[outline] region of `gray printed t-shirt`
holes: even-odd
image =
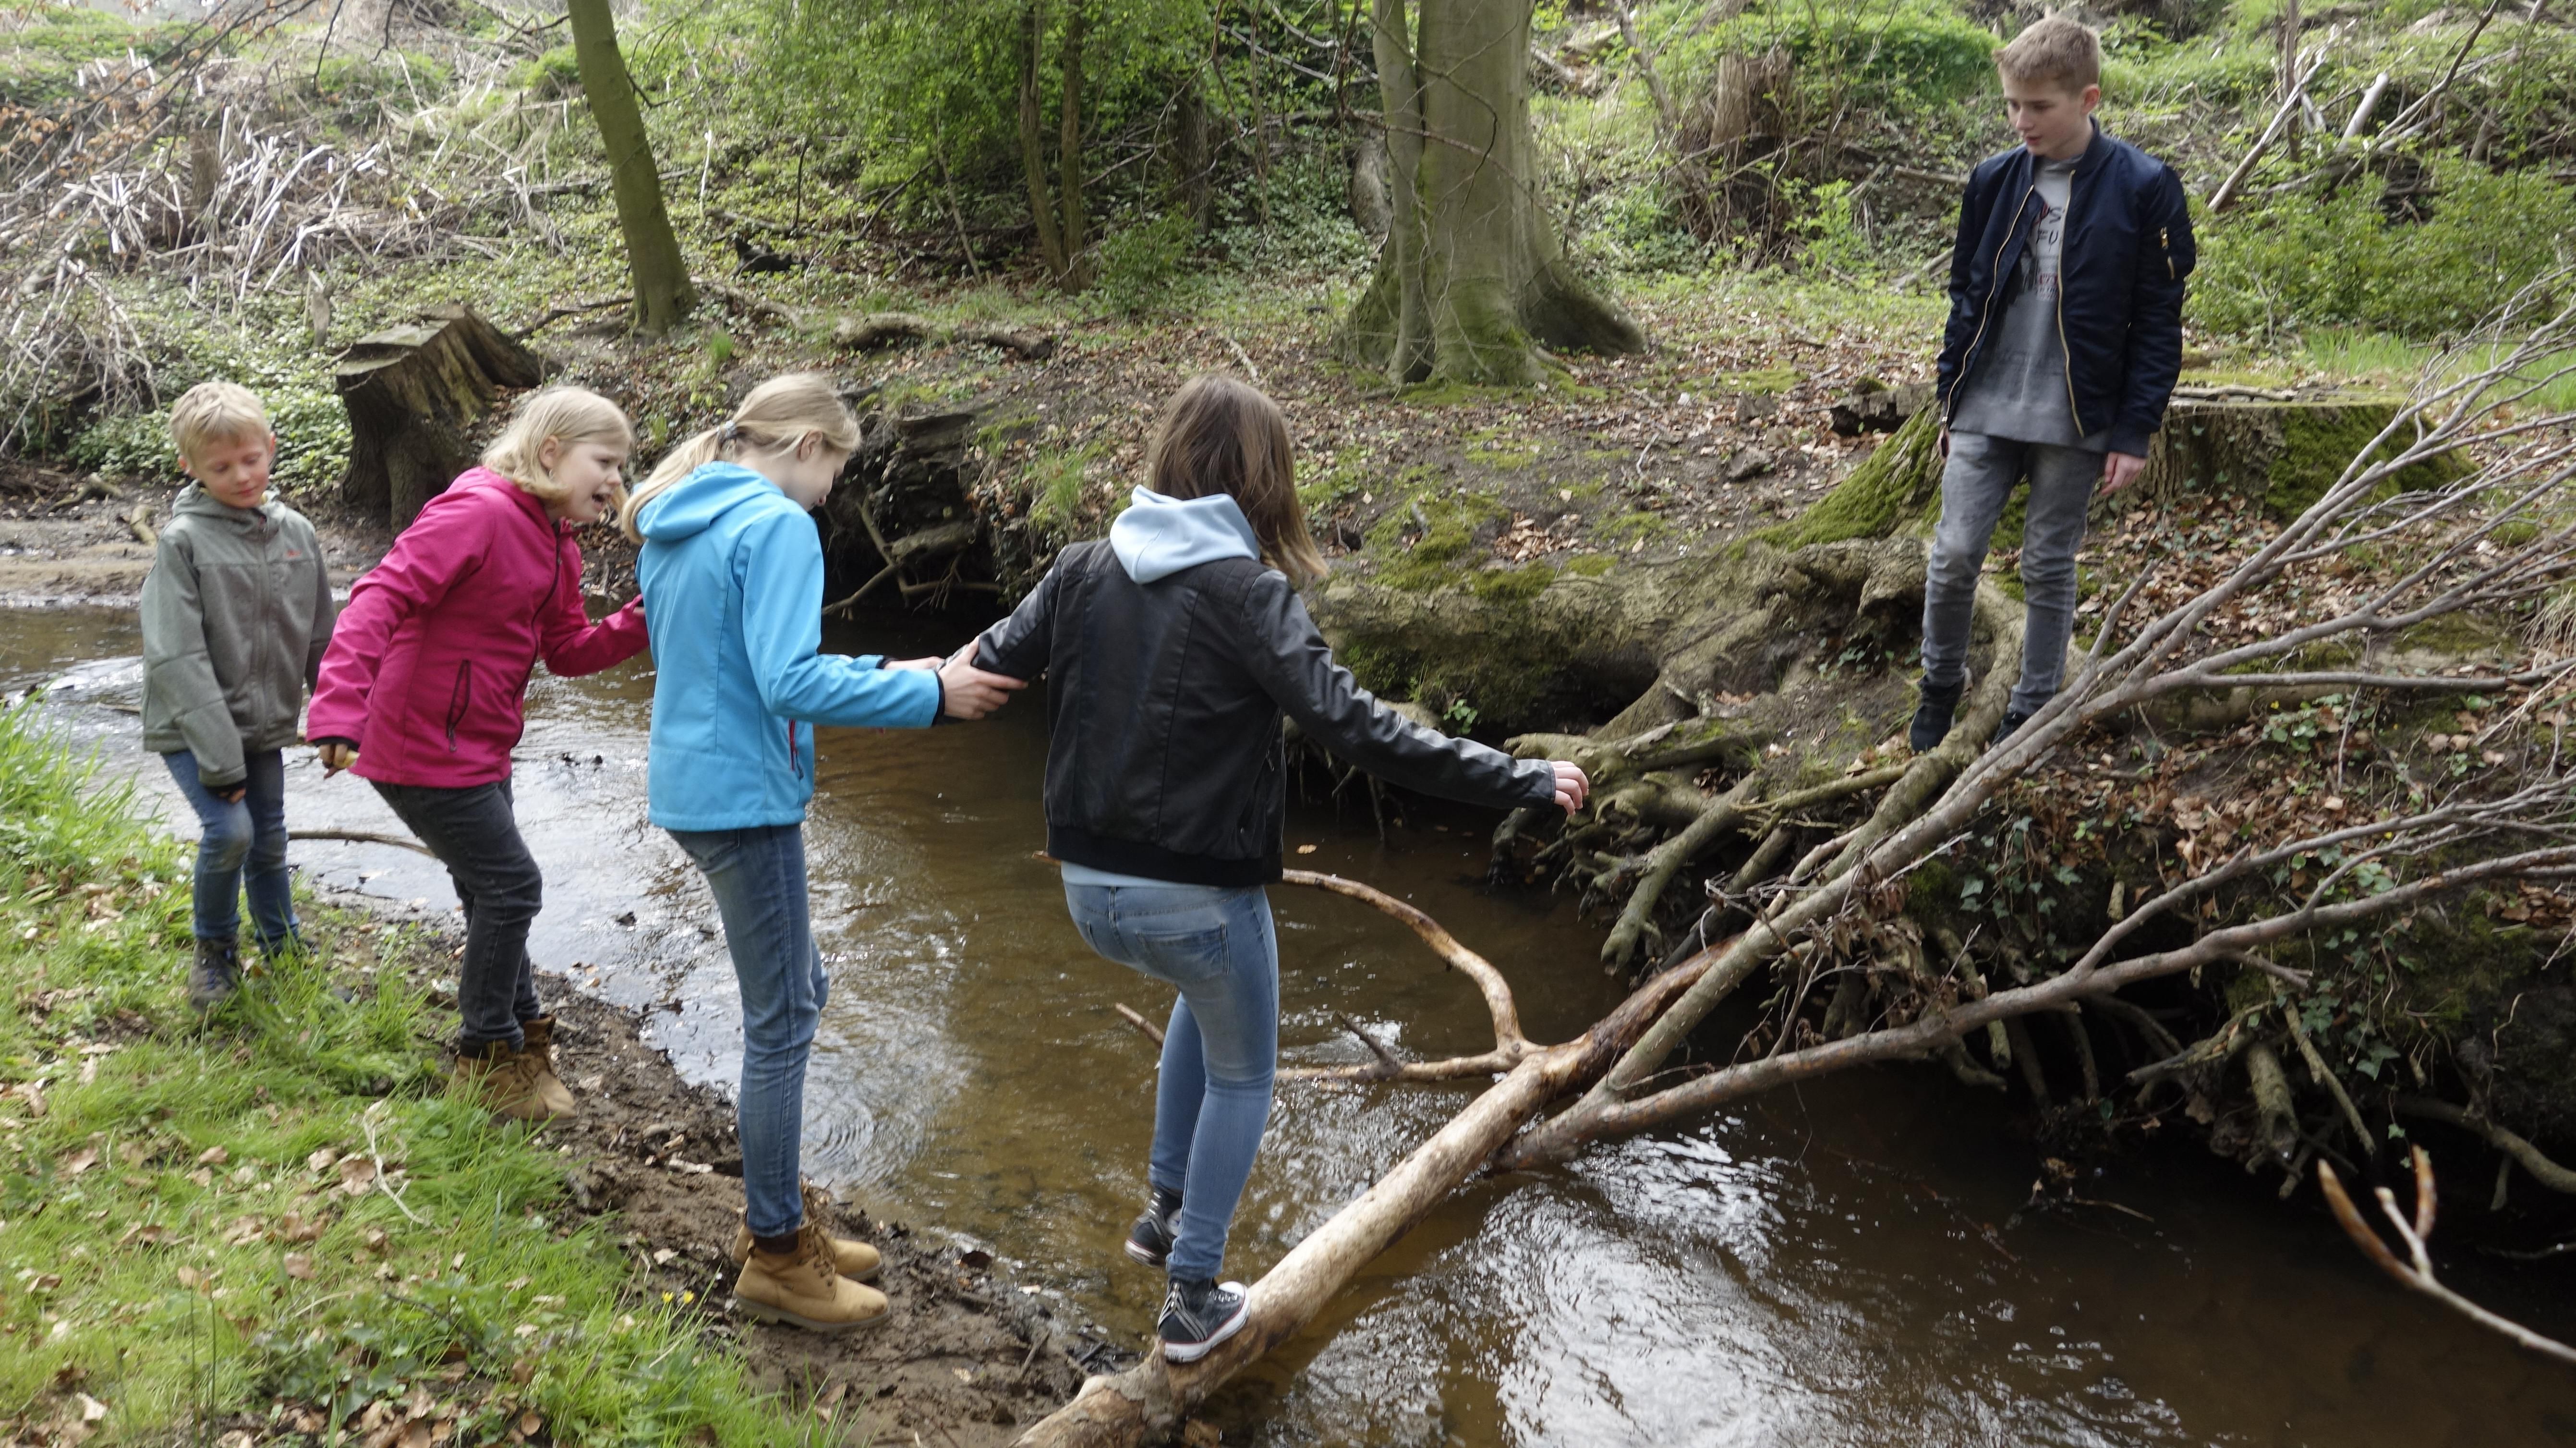
[[[1991,320],[1989,332],[1962,390],[1949,426],[1956,431],[2107,453],[2107,429],[2084,437],[2077,433],[2059,324],[2059,291],[2067,209],[2076,160],[2037,162],[2033,179],[2042,213],[2023,252],[2002,315]]]

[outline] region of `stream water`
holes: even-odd
[[[1995,1101],[1916,1068],[1854,1074],[1755,1102],[1695,1127],[1600,1150],[1565,1172],[1480,1185],[1460,1194],[1366,1273],[1319,1324],[1231,1391],[1216,1416],[1231,1444],[1959,1444],[2502,1445],[2576,1443],[2576,1376],[2538,1363],[2378,1277],[2305,1199],[2292,1206],[2186,1141],[2123,1162],[2078,1189],[2104,1206],[2024,1212],[2037,1154],[2007,1131]],[[1066,921],[1054,871],[1038,860],[1044,715],[1032,696],[987,724],[913,732],[824,731],[810,836],[817,924],[835,983],[808,1089],[807,1166],[885,1213],[970,1238],[1113,1329],[1148,1333],[1161,1282],[1116,1248],[1143,1191],[1154,1055],[1113,1006],[1161,1017],[1169,995],[1087,952]],[[649,1034],[691,1078],[727,1082],[736,1069],[737,1005],[704,888],[643,812],[647,661],[591,679],[536,681],[516,774],[519,815],[549,880],[532,948],[556,991],[572,985],[649,1012]],[[1577,1033],[1621,994],[1592,964],[1600,933],[1561,897],[1489,894],[1481,884],[1483,816],[1422,811],[1383,842],[1358,800],[1306,803],[1289,820],[1296,864],[1365,879],[1426,909],[1510,976],[1534,1039]],[[1407,1051],[1443,1055],[1488,1044],[1480,1001],[1400,926],[1357,903],[1283,887],[1272,891],[1283,937],[1283,1054],[1304,1063],[1358,1058],[1338,1011]],[[1229,1274],[1254,1277],[1444,1119],[1468,1090],[1287,1088],[1235,1229]],[[192,832],[132,713],[139,646],[130,612],[0,610],[0,693],[70,676],[51,707]],[[434,863],[382,845],[297,842],[292,857],[308,876],[444,913],[454,900]],[[2576,1331],[2559,1268],[2510,1270],[2461,1252],[2445,1278],[2545,1331]],[[361,780],[327,780],[303,750],[289,756],[293,827],[400,831]],[[927,654],[954,645],[954,630],[886,618],[835,633],[831,643]]]

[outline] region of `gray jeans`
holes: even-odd
[[[446,866],[466,916],[467,930],[457,993],[462,1050],[507,1040],[515,1050],[525,1043],[519,1022],[543,1015],[525,942],[542,904],[542,877],[516,826],[509,780],[460,788],[370,783],[408,828]]]
[[[2088,506],[2104,469],[2104,454],[2080,448],[2030,443],[1973,433],[1953,433],[1942,479],[1942,507],[1927,575],[1923,628],[1923,664],[1926,683],[1945,687],[1963,681],[1967,662],[1975,588],[1994,529],[2014,486],[2026,472],[2030,482],[2019,568],[2027,612],[2024,657],[2009,709],[2025,716],[2046,704],[2061,682],[2077,596],[2076,554],[2085,536]]]

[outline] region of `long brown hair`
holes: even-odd
[[[1166,497],[1185,499],[1223,494],[1233,497],[1254,529],[1264,560],[1298,584],[1323,577],[1327,564],[1314,541],[1294,479],[1294,444],[1283,411],[1261,391],[1225,375],[1207,374],[1189,380],[1165,404],[1147,455],[1147,486]]]
[[[857,419],[840,397],[831,378],[816,372],[782,374],[752,389],[725,425],[701,431],[669,450],[634,494],[620,521],[629,539],[643,542],[637,519],[650,500],[704,464],[759,453],[785,453],[809,435],[844,455],[854,450],[862,437]]]

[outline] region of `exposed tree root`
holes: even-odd
[[[2576,1171],[2557,1164],[2521,1136],[2449,1102],[2419,1096],[2398,1095],[2390,1102],[2400,1114],[2441,1121],[2477,1134],[2522,1167],[2541,1185],[2559,1193],[2576,1194]]]

